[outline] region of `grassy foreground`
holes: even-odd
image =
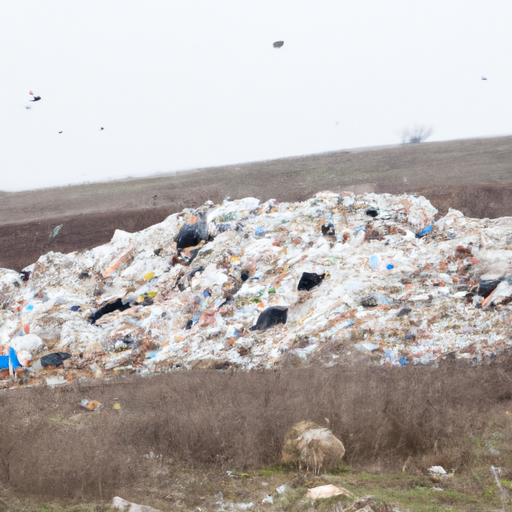
[[[89,381],[58,388],[13,389],[0,392],[1,421],[0,426],[0,511],[105,511],[115,495],[133,502],[152,506],[160,510],[228,510],[234,504],[254,503],[252,510],[312,510],[331,511],[356,510],[345,496],[314,502],[305,498],[308,488],[327,483],[339,484],[359,497],[373,496],[373,509],[383,512],[394,510],[432,512],[438,510],[482,511],[501,510],[503,495],[512,485],[512,358],[506,355],[481,365],[452,361],[443,362],[439,367],[412,367],[386,368],[359,362],[331,368],[311,366],[270,371],[247,372],[206,370],[168,373],[150,378],[128,377],[99,382]],[[332,474],[316,476],[280,466],[280,452],[285,433],[293,424],[306,418],[328,427],[347,446],[343,466]],[[432,481],[427,469],[438,464],[454,475],[439,482]],[[85,398],[99,400],[104,407],[91,413],[78,405]],[[502,494],[489,470],[491,466],[501,467]],[[285,493],[276,490],[285,484]]]
[[[141,504],[152,505],[160,510],[209,511],[228,509],[264,510],[270,512],[298,510],[332,512],[355,511],[367,504],[371,505],[375,512],[409,511],[414,512],[436,512],[440,511],[481,512],[502,510],[503,503],[497,486],[483,466],[475,468],[466,474],[449,477],[443,483],[433,482],[427,474],[394,473],[390,472],[374,473],[342,471],[337,474],[327,474],[319,476],[291,472],[285,468],[276,467],[244,472],[192,468],[184,466],[156,466],[152,467],[153,479],[146,482],[147,486],[126,490],[124,495]],[[110,512],[109,501],[95,500],[89,503],[77,504],[67,501],[45,501],[35,498],[19,498],[4,488],[0,492],[0,510],[16,512]],[[357,498],[342,495],[322,500],[314,501],[306,497],[307,489],[329,483],[340,486],[354,494]],[[501,480],[502,488],[512,490],[512,481]]]

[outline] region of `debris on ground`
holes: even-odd
[[[342,487],[332,484],[328,484],[308,489],[307,494],[307,498],[315,500],[320,499],[324,499],[340,495],[345,495],[352,498],[355,498],[355,495],[350,491]]]
[[[127,512],[158,512],[160,511],[149,506],[135,504],[125,500],[119,497],[114,497],[111,506],[111,508],[115,510],[119,510]]]
[[[431,479],[434,483],[438,483],[446,480],[453,477],[454,475],[453,470],[449,473],[441,466],[433,466],[428,469],[428,471]]]
[[[103,406],[99,401],[93,400],[84,399],[80,402],[80,406],[90,411],[98,410],[102,408]]]
[[[423,196],[321,192],[303,203],[282,203],[248,198],[186,209],[136,234],[117,230],[111,242],[92,249],[65,254],[49,252],[20,273],[0,268],[0,344],[28,349],[35,359],[27,381],[34,385],[56,375],[65,380],[100,378],[127,373],[150,374],[177,368],[277,368],[291,356],[306,363],[312,356],[328,367],[348,358],[369,358],[378,365],[424,364],[445,359],[468,359],[475,362],[500,354],[511,347],[512,277],[512,218],[472,219],[453,209],[440,219],[435,208]],[[45,364],[51,354],[70,354],[58,364]],[[325,349],[334,340],[339,348],[334,354]]]

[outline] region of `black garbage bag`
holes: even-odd
[[[496,274],[484,274],[480,278],[477,294],[485,298],[489,296],[499,284],[503,280],[503,276]]]
[[[325,224],[321,226],[322,234],[325,236],[334,236],[335,234],[335,229],[333,224],[329,222],[330,223]]]
[[[55,352],[57,353],[52,353],[45,356],[41,358],[40,362],[43,367],[50,366],[59,366],[63,364],[63,361],[70,358],[71,354],[63,352]]]
[[[257,330],[262,331],[267,329],[275,325],[280,324],[285,324],[287,319],[287,312],[289,308],[286,306],[274,306],[266,309],[261,313],[255,325],[250,328],[250,330]]]
[[[380,213],[378,208],[372,206],[368,206],[365,211],[366,215],[367,215],[374,218],[378,216],[379,214]]]
[[[207,224],[204,220],[199,219],[194,224],[184,224],[177,235],[174,240],[177,244],[177,250],[180,251],[183,249],[196,246],[203,240],[208,240],[208,228]]]
[[[320,275],[315,273],[304,272],[301,277],[298,284],[298,291],[304,291],[304,290],[308,291],[321,284],[325,276],[325,274]]]
[[[116,311],[123,311],[127,309],[131,306],[129,303],[123,303],[122,298],[116,298],[118,299],[113,299],[109,301],[93,312],[89,317],[90,322],[93,324],[98,320],[104,315]]]

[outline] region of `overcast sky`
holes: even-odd
[[[112,179],[344,149],[400,143],[400,132],[417,124],[433,128],[431,141],[512,134],[512,2],[508,0],[203,0],[74,0],[1,0],[0,9],[0,190],[17,190]],[[43,99],[31,104],[29,90]],[[285,41],[281,49],[272,48],[276,40]]]

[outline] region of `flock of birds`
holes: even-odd
[[[36,102],[41,100],[41,96],[37,95],[34,95],[33,91],[29,91],[29,93],[32,97],[33,98],[28,101],[32,102]],[[284,41],[276,41],[273,43],[273,47],[278,49],[282,47],[284,45]],[[26,109],[31,109],[31,106],[26,105]],[[104,131],[104,127],[100,127],[100,131]],[[57,133],[62,134],[63,132],[62,130]]]
[[[280,40],[279,41],[275,41],[273,44],[273,48],[279,49],[283,47],[284,43],[284,41]],[[41,96],[35,95],[31,90],[29,93],[33,98],[28,101],[35,102],[36,102],[41,100]],[[481,80],[486,81],[487,81],[487,77],[483,76],[481,76]],[[104,127],[100,127],[100,131],[104,131]],[[26,106],[27,110],[28,109],[32,108],[30,106]],[[64,131],[60,131],[57,133],[62,134],[63,132]],[[338,120],[335,124],[339,124]]]
[[[34,95],[33,91],[29,91],[29,93],[32,97],[33,98],[28,101],[32,102],[36,102],[41,100],[42,99],[41,96],[37,95]],[[104,127],[100,127],[100,131],[104,131]],[[27,104],[26,109],[31,109],[31,106],[28,106]],[[57,133],[62,134],[63,132],[62,130]]]

